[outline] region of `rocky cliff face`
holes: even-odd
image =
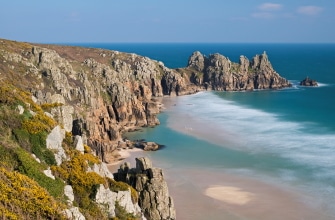
[[[164,179],[162,170],[159,168],[153,168],[151,161],[147,158],[136,158],[136,168],[131,169],[129,164],[126,163],[120,167],[119,171],[115,175],[116,180],[125,182],[134,187],[139,193],[139,204],[144,214],[147,219],[164,220],[171,220],[176,219],[176,214],[172,198],[169,195],[167,184]]]
[[[164,95],[181,95],[189,92],[186,81],[177,71],[166,68],[163,63],[151,60],[145,57],[113,51],[72,47],[66,47],[47,45],[37,45],[1,40],[0,45],[1,73],[2,79],[8,80],[19,87],[31,92],[36,103],[53,106],[49,109],[51,114],[63,127],[66,131],[83,137],[83,141],[95,150],[97,155],[104,160],[106,153],[115,150],[118,142],[121,138],[121,133],[128,129],[143,126],[154,126],[160,123],[156,116],[159,112],[158,103],[155,99]]]
[[[193,53],[186,68],[172,69],[165,67],[163,63],[152,60],[146,57],[107,50],[49,45],[37,45],[4,40],[0,40],[0,85],[13,85],[14,90],[11,94],[30,96],[31,102],[21,103],[15,109],[21,114],[27,114],[31,117],[37,113],[31,110],[36,103],[40,106],[40,112],[36,120],[44,119],[44,115],[57,121],[58,126],[53,127],[46,138],[46,148],[55,154],[55,163],[63,168],[54,168],[53,172],[66,179],[66,172],[60,172],[67,167],[64,163],[73,163],[84,158],[90,158],[89,153],[85,152],[84,144],[92,148],[97,156],[104,161],[107,153],[115,151],[121,139],[122,132],[135,127],[156,125],[160,123],[156,117],[160,110],[157,99],[165,95],[172,96],[190,94],[205,89],[209,89],[231,91],[261,89],[275,89],[290,86],[289,82],[277,74],[273,69],[266,54],[257,55],[250,61],[242,55],[239,63],[233,63],[227,58],[219,54],[214,54],[207,57],[198,52]],[[153,168],[149,159],[142,158],[137,160],[136,169],[130,169],[128,165],[123,166],[117,176],[121,180],[127,182],[139,191],[139,204],[142,211],[148,219],[176,219],[175,212],[172,200],[169,196],[166,183],[161,169]],[[140,214],[137,205],[130,202],[131,195],[128,189],[122,193],[114,192],[101,184],[97,190],[95,201],[104,207],[108,206],[107,211],[110,217],[115,216],[115,207],[117,202],[129,212]],[[76,174],[84,173],[92,175],[99,174],[100,178],[90,178],[94,187],[103,178],[113,178],[104,164],[96,164],[82,172],[76,171],[83,166],[75,167]],[[75,160],[63,150],[64,140],[68,140],[69,133],[74,139],[75,148],[79,153]],[[71,207],[65,213],[69,218],[84,219],[77,207]],[[72,197],[78,200],[78,186],[74,189],[77,196],[73,196],[70,189],[65,190],[70,203],[74,202]],[[12,104],[9,97],[1,97],[0,104]],[[2,89],[0,95],[6,96],[10,87]],[[44,172],[51,178],[55,178],[49,169]],[[35,160],[40,161],[41,157]]]
[[[171,96],[189,94],[205,89],[232,91],[260,89],[276,89],[290,86],[289,82],[280,76],[272,67],[265,52],[261,55],[257,55],[250,61],[242,55],[239,63],[234,63],[222,55],[214,54],[207,57],[198,52],[194,52],[190,58],[186,68],[176,69],[169,69],[162,63],[138,55],[98,49],[45,45],[37,45],[1,40],[0,47],[1,68],[0,72],[3,79],[10,80],[15,84],[30,91],[33,95],[36,102],[40,104],[59,104],[50,108],[51,115],[69,132],[83,137],[83,141],[94,149],[99,157],[105,160],[106,154],[116,149],[117,143],[121,138],[122,132],[131,128],[143,126],[154,126],[160,123],[156,116],[159,112],[156,98],[166,95]]]
[[[213,54],[208,57],[206,57],[199,52],[194,52],[189,60],[187,69],[191,71],[192,73],[194,83],[204,86],[208,89],[230,91],[250,90],[259,89],[277,89],[291,86],[289,82],[278,74],[273,68],[265,52],[261,55],[257,55],[250,61],[244,56],[240,56],[239,63],[233,63],[226,57],[220,54]]]

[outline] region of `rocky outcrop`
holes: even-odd
[[[176,219],[176,215],[172,198],[169,195],[167,184],[164,178],[162,170],[159,168],[153,168],[151,161],[147,158],[136,158],[136,168],[131,169],[128,163],[123,164],[115,175],[115,179],[121,181],[125,182],[134,187],[139,193],[139,206],[141,207],[142,211],[147,219],[156,220],[163,220]]]
[[[318,86],[318,84],[316,80],[311,79],[307,76],[305,79],[300,82],[300,85],[303,86]]]
[[[232,91],[260,89],[275,89],[290,86],[289,82],[277,74],[272,67],[265,52],[261,55],[256,55],[250,62],[245,56],[241,56],[239,63],[233,63],[225,56],[218,54],[213,54],[207,57],[198,52],[194,52],[190,58],[186,68],[172,69],[165,67],[163,63],[139,55],[122,53],[117,51],[49,45],[38,45],[14,43],[3,39],[1,46],[2,50],[0,56],[5,62],[1,63],[2,76],[12,80],[18,86],[31,92],[35,101],[39,104],[49,104],[50,108],[48,112],[66,131],[82,137],[83,144],[89,145],[102,160],[106,161],[106,153],[117,149],[117,144],[122,138],[122,131],[143,126],[154,126],[160,123],[156,117],[160,110],[157,98],[166,95],[172,96],[190,94],[205,89]],[[12,45],[16,45],[15,50]]]
[[[60,165],[63,161],[63,160],[67,158],[67,157],[64,150],[62,146],[63,139],[65,138],[65,130],[60,127],[61,126],[56,126],[47,137],[46,142],[46,147],[54,152],[57,165]]]
[[[154,142],[138,141],[136,143],[135,141],[132,145],[135,147],[143,149],[145,151],[155,151],[159,149],[160,147],[160,145]]]
[[[245,56],[241,56],[239,63],[232,62],[225,56],[218,54],[213,54],[207,57],[198,52],[194,52],[190,58],[186,68],[172,69],[166,68],[162,62],[158,62],[142,56],[107,50],[49,45],[37,45],[0,40],[0,61],[1,81],[7,82],[24,91],[29,91],[34,101],[42,106],[46,115],[55,119],[59,125],[53,129],[46,139],[47,148],[54,152],[57,165],[68,159],[62,145],[64,138],[72,132],[76,149],[83,153],[85,149],[84,145],[89,145],[104,162],[106,153],[116,150],[122,141],[122,132],[138,127],[159,125],[157,114],[161,111],[158,98],[166,95],[173,96],[189,94],[205,89],[232,91],[260,89],[276,89],[290,86],[288,81],[275,72],[265,52],[261,55],[257,55],[250,61]],[[130,184],[140,193],[139,204],[142,211],[148,219],[176,219],[173,202],[169,194],[162,170],[157,168],[153,168],[150,161],[146,158],[136,159],[136,168],[132,169],[126,164],[122,166],[117,174],[116,178]],[[110,216],[115,216],[115,201],[119,202],[127,211],[137,213],[136,205],[132,204],[128,191],[115,193],[101,185],[97,193],[96,201],[103,206],[107,205]],[[88,172],[94,171],[103,177],[114,178],[102,162],[88,168]],[[71,207],[64,212],[71,219],[84,219],[78,208]],[[148,150],[156,150],[158,145],[148,142],[142,147]],[[73,202],[71,190],[68,186],[65,192],[69,200],[69,204]],[[24,109],[19,106],[15,110],[24,115]],[[49,169],[44,173],[51,177]],[[37,114],[30,110],[31,115]]]
[[[285,79],[280,76],[273,68],[265,51],[262,55],[257,55],[250,61],[244,56],[240,56],[240,60],[239,63],[234,63],[229,60],[229,58],[217,53],[207,57],[198,52],[194,52],[189,60],[187,69],[192,72],[193,82],[201,85],[207,89],[230,91],[250,90],[259,89],[277,89],[291,86],[291,84]]]
[[[69,209],[66,209],[64,212],[64,213],[68,219],[79,220],[84,220],[86,219],[80,211],[78,207],[73,207]]]
[[[127,211],[127,213],[131,213],[135,215],[135,216],[142,215],[140,207],[132,202],[130,190],[126,191],[113,192],[108,188],[106,188],[102,185],[100,185],[98,189],[95,197],[95,201],[103,207],[107,211],[108,215],[109,218],[113,218],[116,216],[115,209],[116,203],[117,203]]]

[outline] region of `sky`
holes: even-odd
[[[61,0],[54,1],[40,0],[1,0],[0,9],[0,38],[29,42],[48,43],[94,43],[143,42],[187,42],[224,43],[335,43],[335,0],[282,0],[278,1],[246,0],[141,0]]]

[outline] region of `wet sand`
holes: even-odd
[[[276,220],[283,219],[292,220],[305,219],[309,220],[320,219],[327,220],[332,218],[324,213],[321,207],[316,204],[312,205],[313,197],[302,194],[288,186],[281,186],[280,183],[273,184],[248,176],[244,176],[230,173],[224,170],[214,171],[210,168],[203,168],[191,169],[172,167],[164,168],[165,175],[169,186],[169,190],[174,200],[177,212],[177,218],[185,220],[190,219],[194,220],[199,219],[229,219],[233,220],[240,219],[262,220],[269,219]],[[172,114],[173,120],[168,120],[168,126],[176,131],[209,141],[216,144],[221,144],[223,139],[227,143],[228,139],[235,138],[229,132],[217,131],[209,124],[204,123],[187,115],[182,115],[173,110],[176,97],[163,99],[165,110]]]
[[[166,170],[165,174],[169,174],[167,179],[170,193],[173,197],[177,212],[177,218],[185,220],[216,219],[227,219],[236,220],[240,219],[261,220],[280,220],[284,219],[291,220],[297,220],[304,219],[308,220],[323,219],[332,219],[320,210],[307,204],[306,201],[314,199],[293,191],[293,189],[282,188],[275,186],[250,178],[227,173],[212,172],[208,170],[178,170]]]

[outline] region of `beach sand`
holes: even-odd
[[[312,201],[313,198],[300,194],[292,189],[277,186],[249,177],[229,173],[224,171],[220,172],[212,171],[209,169],[175,169],[164,169],[164,173],[168,182],[170,195],[173,197],[177,213],[177,219],[192,220],[210,219],[215,220],[221,219],[232,220],[246,219],[251,220],[280,220],[284,219],[289,220],[297,220],[332,219],[325,215],[321,210],[308,204],[307,201]]]
[[[164,171],[169,186],[169,190],[174,200],[177,212],[177,218],[185,220],[190,219],[194,220],[201,219],[228,219],[235,220],[239,219],[276,220],[296,220],[305,219],[309,220],[320,219],[327,220],[332,218],[323,213],[323,209],[316,204],[309,202],[314,200],[310,195],[303,195],[294,189],[280,183],[270,183],[249,175],[245,176],[234,173],[224,170],[217,170],[215,171],[211,168],[198,168],[194,169],[190,168],[166,167]],[[168,126],[173,130],[193,136],[219,145],[224,140],[226,144],[231,138],[235,138],[228,131],[212,132],[216,129],[209,124],[202,122],[185,114],[181,115],[179,112],[173,111],[176,97],[163,99],[165,110],[170,113],[173,120],[168,120]]]
[[[122,149],[122,148],[106,156],[108,162],[107,166],[109,170],[113,173],[117,172],[118,168],[119,170],[120,165],[126,162],[130,163],[131,167],[135,167],[136,165],[135,158],[143,157],[147,155],[147,152],[146,152],[141,149],[137,148],[130,148]]]
[[[245,191],[244,191],[240,188],[229,186],[219,185],[215,185],[217,186],[211,186],[205,190],[205,195],[217,200],[219,200],[225,203],[233,205],[243,205],[247,204],[252,200],[255,195],[252,193]]]

